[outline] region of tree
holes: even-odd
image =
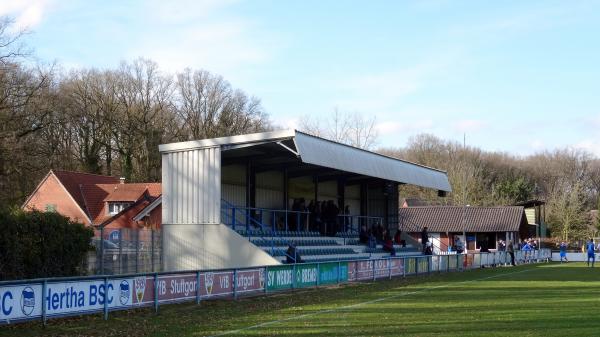
[[[580,239],[585,237],[587,232],[586,227],[587,227],[586,218],[584,210],[584,201],[583,188],[581,184],[577,183],[571,188],[564,186],[558,189],[552,193],[549,199],[549,223],[553,232],[560,233],[561,239],[567,241],[571,239]]]
[[[359,113],[345,113],[335,108],[332,114],[325,118],[312,119],[309,117],[305,117],[301,120],[300,129],[305,132],[321,137],[360,148],[367,149],[371,149],[377,144],[378,134],[376,127],[376,117],[369,118],[365,117]]]
[[[209,138],[264,131],[271,129],[269,120],[261,105],[260,100],[254,97],[248,97],[242,90],[233,89],[230,84],[221,77],[204,70],[195,70],[187,69],[176,75],[176,94],[175,103],[177,115],[181,125],[181,137],[187,140]]]

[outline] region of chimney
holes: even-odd
[[[125,177],[121,177],[119,178],[120,184],[125,184]]]

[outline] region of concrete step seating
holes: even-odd
[[[248,238],[248,240],[268,253],[278,260],[285,264],[286,260],[286,252],[290,243],[292,243],[296,246],[301,257],[304,262],[315,262],[338,261],[378,258],[390,256],[389,252],[384,252],[381,244],[374,248],[370,248],[360,243],[358,238],[359,233],[354,231],[342,232],[337,233],[335,237],[323,236],[318,232],[294,231],[275,231],[273,234],[270,229],[253,229],[239,228],[235,229],[239,234]],[[399,245],[395,245],[396,255],[401,256],[420,255],[421,253],[419,249],[412,246],[402,247]]]
[[[270,247],[271,245],[280,247],[281,246],[287,247],[290,242],[293,242],[297,247],[306,246],[332,246],[339,245],[335,239],[323,238],[315,238],[311,237],[298,239],[298,238],[288,238],[274,238],[272,243],[270,239],[266,238],[250,238],[250,241],[257,246]]]
[[[312,232],[302,231],[275,231],[273,234],[278,237],[320,237],[321,235],[319,232],[311,231]],[[264,237],[273,235],[271,229],[251,229],[247,231],[244,229],[237,229],[236,232],[241,235],[250,237],[255,236],[262,236]]]
[[[345,238],[358,238],[359,236],[359,232],[353,231],[349,231],[347,232],[339,232],[335,234],[336,237]]]
[[[307,256],[317,255],[354,255],[357,253],[351,248],[340,246],[341,247],[331,248],[297,248],[298,252],[304,260]],[[281,256],[285,256],[285,250],[281,249],[277,249],[273,254],[273,256],[277,257]]]
[[[407,252],[418,253],[420,254],[420,250],[415,248],[411,246],[403,247],[399,245],[394,245],[394,248],[397,254],[398,253],[402,252],[403,253]],[[384,253],[389,254],[389,252],[385,252],[383,249],[382,245],[378,245],[376,246],[378,247],[374,248],[365,247],[365,253]]]

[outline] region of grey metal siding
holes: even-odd
[[[163,182],[163,224],[215,224],[220,222],[221,176],[220,151],[218,147],[164,153],[162,155],[163,174],[162,178]]]

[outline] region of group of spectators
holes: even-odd
[[[376,248],[378,244],[383,246],[382,247],[385,252],[389,252],[391,256],[396,256],[396,251],[393,244],[396,244],[405,247],[406,245],[405,241],[401,237],[401,230],[397,230],[392,238],[390,231],[384,228],[382,224],[378,224],[373,226],[369,228],[365,225],[362,226],[359,233],[359,242],[366,245],[370,248]]]
[[[344,210],[341,210],[333,200],[321,201],[317,201],[311,200],[307,207],[305,198],[298,198],[293,200],[291,210],[288,214],[288,226],[289,230],[300,230],[319,231],[322,235],[333,236],[338,232],[343,231],[343,219],[340,219],[339,215],[346,215],[350,216],[350,211],[349,206],[345,206]]]

